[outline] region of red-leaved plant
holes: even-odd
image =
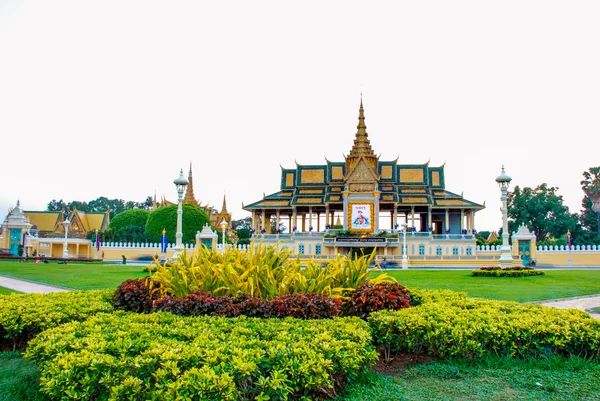
[[[412,302],[411,295],[409,291],[400,284],[384,282],[385,283],[373,284],[368,283],[358,287],[352,294],[350,299],[345,302],[343,308],[343,315],[358,316],[364,319],[368,317],[370,313],[380,310],[396,310],[410,307]]]
[[[120,284],[114,294],[112,302],[113,306],[116,310],[122,310],[140,313],[148,313],[152,311],[153,301],[159,298],[160,294],[151,290],[151,276],[139,279],[133,279],[127,280]]]

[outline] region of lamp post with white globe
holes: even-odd
[[[512,266],[511,246],[509,244],[508,215],[507,200],[508,188],[512,179],[511,177],[506,174],[504,166],[502,166],[501,174],[496,179],[501,191],[501,198],[502,206],[501,208],[503,224],[502,242],[500,258],[500,267],[504,268]]]
[[[63,258],[68,258],[68,229],[70,222],[68,219],[65,219],[63,223],[64,225],[65,234],[65,238],[63,248]]]
[[[226,229],[228,225],[226,221],[224,219],[221,223],[222,233],[222,242],[223,252],[225,252],[226,248],[226,241],[225,243],[226,237]]]
[[[177,219],[176,242],[175,249],[179,251],[182,247],[182,216],[183,214],[182,203],[185,190],[188,184],[188,180],[184,177],[182,168],[180,174],[174,181],[178,195],[178,204]]]

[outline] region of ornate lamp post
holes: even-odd
[[[63,249],[63,258],[68,258],[68,244],[67,239],[68,241],[68,229],[70,222],[68,219],[65,219],[63,223],[64,225],[65,233],[65,237]]]
[[[496,179],[501,191],[502,212],[503,226],[502,242],[500,260],[500,266],[503,268],[512,266],[511,246],[509,244],[508,216],[507,215],[508,211],[507,206],[507,198],[508,188],[512,179],[511,177],[506,174],[504,166],[502,166],[502,170],[500,175]]]
[[[568,230],[567,235],[568,254],[568,266],[571,267],[572,267],[571,250],[571,235],[570,230]]]
[[[174,181],[177,190],[178,196],[177,226],[176,237],[176,244],[175,249],[179,251],[182,247],[182,218],[183,212],[182,207],[182,203],[185,190],[188,184],[188,180],[184,177],[182,168],[180,174]]]
[[[402,224],[403,230],[403,246],[402,265],[402,269],[407,271],[408,267],[407,249],[406,240],[406,231],[408,226],[407,222]]]
[[[223,252],[225,252],[226,241],[226,234],[225,234],[227,226],[229,225],[227,223],[224,219],[221,223],[222,233],[222,242]]]

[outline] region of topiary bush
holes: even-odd
[[[154,301],[160,298],[160,292],[151,290],[152,282],[152,278],[148,276],[140,279],[129,279],[120,284],[114,293],[112,300],[113,307],[117,310],[122,310],[140,313],[148,313],[152,311]]]
[[[477,277],[518,277],[535,276],[544,275],[545,272],[528,267],[524,266],[516,266],[504,268],[494,266],[492,267],[483,267],[477,270],[473,270],[471,273],[472,276]]]
[[[154,211],[150,214],[146,223],[145,230],[151,241],[156,243],[160,241],[163,229],[165,229],[170,242],[175,242],[175,238],[177,221],[177,205],[162,207]],[[194,205],[183,204],[182,227],[182,243],[195,243],[195,236],[197,231],[201,231],[206,224],[210,224],[210,219],[206,212]]]
[[[67,322],[84,320],[99,312],[112,312],[113,309],[110,300],[113,290],[95,290],[88,291],[63,292],[46,294],[13,294],[6,296],[0,296],[0,346],[12,346],[13,350],[24,348],[29,340],[41,332]]]
[[[554,355],[573,355],[598,359],[600,352],[600,321],[592,318],[587,313],[573,309],[560,309],[531,304],[519,304],[515,302],[499,301],[468,297],[463,293],[452,293],[452,291],[418,290],[418,296],[422,301],[422,305],[397,311],[381,311],[373,313],[368,319],[375,342],[385,350],[386,360],[394,351],[422,352],[441,357],[479,358],[486,355],[532,357]]]
[[[412,300],[409,290],[397,283],[381,283],[375,284],[367,283],[357,288],[352,294],[350,298],[345,302],[343,307],[344,315],[349,316],[358,316],[365,319],[373,312],[380,310],[396,310],[410,307]]]
[[[112,232],[112,241],[134,242],[145,241],[148,237],[145,231],[147,221],[150,214],[150,211],[142,209],[130,209],[122,212],[116,215],[111,219],[109,227]]]
[[[73,322],[42,333],[32,341],[25,356],[35,361],[41,373],[40,386],[43,393],[53,399],[109,400],[287,400],[332,398],[346,384],[362,376],[377,357],[366,322],[356,318],[339,318],[327,320],[267,319],[208,317],[181,317],[166,313],[142,314],[116,312],[112,314],[100,314],[84,322]]]

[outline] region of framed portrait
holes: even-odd
[[[371,203],[349,203],[349,214],[348,218],[350,231],[363,232],[370,232],[374,231],[374,205]]]

